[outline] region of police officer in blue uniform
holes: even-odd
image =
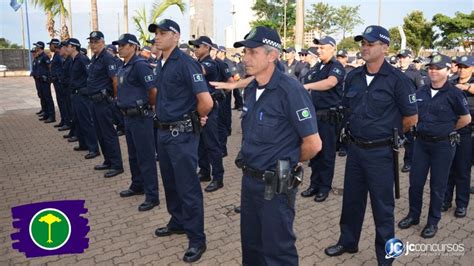
[[[412,52],[407,49],[402,49],[397,55],[398,62],[399,68],[410,80],[413,84],[416,90],[420,89],[424,85],[424,81],[419,70],[418,71],[412,63]],[[409,172],[411,168],[413,153],[413,144],[414,140],[412,135],[413,134],[409,132],[405,135],[406,139],[404,145],[405,150],[404,157],[404,164],[401,170],[403,172]]]
[[[57,130],[62,131],[69,130],[69,133],[62,136],[67,139],[74,138],[77,142],[77,138],[75,132],[75,127],[73,121],[73,110],[71,102],[70,77],[70,71],[72,62],[72,58],[68,55],[66,45],[66,41],[62,41],[60,44],[60,54],[63,59],[62,61],[61,70],[59,77],[59,80],[61,84],[62,90],[63,88],[62,94],[63,100],[65,107],[65,117],[68,117],[68,119],[65,119],[65,126],[70,128],[68,129],[64,128],[60,128]]]
[[[62,70],[63,57],[60,54],[60,41],[54,38],[48,43],[50,51],[54,54],[50,64],[51,80],[54,86],[58,108],[60,113],[61,119],[59,124],[54,125],[54,127],[59,128],[66,130],[70,128],[67,125],[67,120],[69,119],[64,100],[64,90],[61,85],[59,78],[61,74]]]
[[[334,175],[337,135],[337,128],[340,122],[339,106],[341,102],[345,72],[344,68],[340,62],[334,57],[336,43],[334,39],[328,35],[320,39],[314,39],[314,43],[318,45],[318,52],[320,61],[316,66],[312,68],[304,83],[305,89],[311,90],[311,95],[314,107],[315,107],[319,133],[324,144],[322,150],[310,163],[312,171],[310,188],[300,194],[304,197],[310,197],[315,195],[314,201],[319,202],[325,201],[332,188],[332,180]]]
[[[198,59],[198,60],[202,67],[208,89],[214,101],[214,108],[208,115],[208,119],[206,125],[202,131],[199,146],[199,157],[198,164],[200,169],[198,175],[201,182],[207,181],[211,181],[211,173],[212,175],[212,181],[205,189],[206,192],[213,192],[223,187],[223,183],[224,169],[223,165],[221,144],[219,140],[219,127],[218,123],[219,117],[219,111],[220,105],[225,101],[225,94],[220,90],[215,90],[215,88],[209,84],[209,81],[220,81],[221,75],[220,77],[219,67],[216,61],[211,58],[210,53],[213,44],[210,38],[206,36],[200,36],[198,39],[189,41],[189,44],[195,47],[194,52]]]
[[[460,144],[457,146],[450,172],[443,205],[441,211],[448,211],[452,206],[454,188],[456,188],[456,197],[455,201],[456,205],[454,216],[458,218],[462,218],[466,216],[470,195],[471,166],[474,153],[473,149],[472,132],[473,123],[471,121],[471,124],[456,131],[460,134]],[[473,74],[474,66],[474,56],[461,56],[457,62],[459,78],[449,81],[455,86],[463,92],[467,98],[467,100],[471,116],[474,116],[474,78]]]
[[[282,62],[285,68],[286,73],[290,76],[298,80],[299,80],[301,76],[305,74],[304,70],[305,66],[305,64],[304,64],[295,58],[296,56],[296,50],[292,47],[290,47],[282,50],[285,54],[285,58],[286,60]]]
[[[116,75],[118,68],[116,64],[116,60],[106,51],[104,37],[103,33],[99,31],[92,31],[88,37],[91,50],[93,54],[91,59],[91,63],[88,68],[87,84],[88,90],[88,95],[92,102],[91,109],[91,113],[98,141],[104,157],[104,162],[94,167],[95,170],[100,170],[111,169],[104,174],[104,177],[109,178],[117,175],[123,173],[123,167],[120,146],[117,133],[114,126],[113,121],[115,108],[113,99],[117,96],[117,79]]]
[[[44,105],[42,100],[41,99],[41,94],[38,82],[37,69],[37,59],[36,61],[37,55],[36,48],[32,48],[30,51],[30,52],[32,59],[32,68],[30,74],[31,77],[33,77],[35,84],[35,88],[37,92],[37,95],[40,100],[40,104],[41,108],[40,111],[36,112],[35,114],[39,116],[40,118],[45,115],[44,114],[43,108],[44,109],[43,105]]]
[[[346,163],[342,212],[340,222],[341,233],[337,244],[324,249],[327,256],[339,256],[346,252],[353,253],[358,252],[358,247],[367,201],[367,193],[369,192],[375,225],[375,248],[378,265],[390,265],[394,259],[386,259],[385,243],[394,236],[394,172],[387,169],[394,169],[393,146],[393,135],[401,135],[415,125],[417,120],[417,111],[416,100],[413,86],[405,75],[385,61],[384,55],[388,50],[390,42],[390,36],[388,30],[380,26],[373,25],[366,28],[363,34],[355,37],[355,41],[361,42],[360,53],[366,64],[351,71],[346,78],[345,85],[346,94],[343,99],[343,105],[349,108],[347,115],[346,136],[349,140]]]
[[[179,49],[177,45],[180,38],[180,29],[177,23],[169,19],[165,19],[156,24],[150,24],[148,28],[149,32],[155,33],[155,44],[162,53],[156,72],[156,86],[158,90],[156,102],[156,107],[158,134],[158,154],[166,199],[167,209],[171,217],[167,225],[156,230],[155,235],[162,237],[178,234],[186,234],[189,240],[189,245],[182,259],[186,262],[194,262],[200,259],[206,248],[206,237],[204,231],[204,214],[202,190],[196,173],[197,167],[200,124],[204,125],[208,114],[212,109],[213,103],[199,63]]]
[[[124,124],[124,119],[123,115],[119,109],[120,108],[114,108],[114,113],[113,111],[114,119],[114,123],[116,126],[117,135],[122,137],[125,133]],[[123,62],[117,55],[118,51],[115,45],[110,44],[106,46],[107,52],[109,52],[113,57],[115,61],[117,68],[118,69],[123,66]]]
[[[311,159],[321,148],[321,139],[319,138],[314,108],[308,94],[298,81],[277,70],[275,62],[279,57],[281,46],[280,38],[275,30],[265,27],[256,27],[247,34],[244,40],[234,44],[234,48],[245,47],[243,60],[248,74],[256,77],[246,88],[244,94],[244,105],[242,115],[242,126],[243,136],[241,150],[235,162],[243,171],[241,198],[241,225],[242,265],[298,265],[298,256],[295,244],[296,238],[293,231],[293,225],[295,214],[294,203],[298,182],[293,170],[300,168],[299,163]],[[292,172],[287,176],[292,180],[280,182],[284,175],[280,173],[279,168],[284,172]],[[274,188],[265,184],[274,184],[279,189],[274,189],[268,194],[268,188]]]
[[[139,211],[147,211],[152,209],[160,203],[159,199],[157,173],[153,135],[153,108],[155,104],[156,88],[153,82],[153,73],[151,68],[144,58],[137,56],[136,52],[139,48],[139,43],[136,36],[127,33],[121,35],[118,40],[113,42],[114,45],[119,45],[119,54],[124,60],[124,64],[119,70],[117,74],[118,80],[118,90],[117,105],[124,114],[125,126],[125,134],[127,143],[132,181],[130,188],[119,193],[121,197],[127,197],[138,195],[145,194],[145,201],[138,207]]]
[[[45,43],[40,41],[34,44],[37,53],[36,60],[36,69],[35,73],[37,82],[37,86],[41,94],[41,99],[43,102],[42,106],[43,108],[44,116],[38,120],[43,121],[45,123],[51,123],[55,122],[55,112],[54,103],[51,92],[50,75],[50,58],[44,53]]]
[[[227,138],[231,135],[232,129],[232,94],[230,90],[228,91],[224,91],[225,95],[225,99],[219,104],[218,125],[218,130],[219,140],[221,147],[223,157],[227,156]],[[233,66],[233,62],[229,60],[226,56],[226,48],[223,46],[218,46],[215,61],[217,62],[220,76],[219,80],[223,82],[232,82],[232,75],[231,70]]]
[[[450,57],[439,54],[433,57],[428,65],[428,72],[431,82],[431,86],[426,86],[416,92],[416,97],[419,109],[419,121],[417,125],[416,138],[414,145],[413,166],[410,172],[409,205],[410,209],[408,215],[398,223],[399,228],[406,229],[419,223],[421,213],[424,188],[428,173],[430,171],[430,203],[427,223],[420,235],[424,238],[433,238],[438,230],[438,223],[441,218],[441,210],[451,165],[454,157],[456,146],[459,141],[459,136],[457,132],[452,132],[467,126],[471,121],[467,101],[463,93],[448,82],[448,76],[450,65]]]
[[[74,110],[74,122],[75,124],[77,137],[79,141],[79,146],[73,148],[77,151],[83,150],[87,150],[90,152],[85,155],[85,159],[91,159],[100,155],[93,123],[91,115],[91,101],[88,96],[87,79],[87,68],[90,63],[89,58],[80,52],[81,46],[80,42],[76,38],[71,38],[66,41],[67,53],[72,59],[70,74],[70,85],[72,106]]]

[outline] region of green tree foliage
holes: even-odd
[[[413,11],[407,15],[404,19],[403,29],[404,29],[407,40],[407,46],[410,46],[415,54],[419,54],[418,53],[422,47],[427,48],[431,48],[432,46],[434,33],[433,32],[431,22],[428,22],[424,17],[423,12],[419,11]]]
[[[452,18],[442,14],[438,14],[434,15],[433,20],[433,26],[435,26],[441,31],[436,37],[440,37],[436,44],[442,47],[449,48],[453,48],[461,45],[465,47],[465,48],[469,47],[469,42],[466,40],[473,40],[474,36],[474,10],[469,14],[465,14],[460,12],[456,12],[454,17]]]
[[[315,30],[321,33],[328,35],[336,32],[337,27],[336,25],[337,9],[330,5],[320,2],[311,5],[311,9],[306,11],[306,20],[307,30]]]
[[[153,3],[153,6],[148,20],[147,16],[147,12],[145,7],[139,9],[135,11],[135,15],[132,18],[135,24],[136,29],[139,34],[138,38],[141,43],[144,43],[152,37],[148,31],[148,25],[151,23],[155,23],[158,18],[163,14],[165,10],[172,6],[177,6],[182,14],[184,14],[185,4],[183,0],[163,0],[165,1],[157,2]]]
[[[285,1],[286,3],[286,31],[287,38],[286,43],[293,42],[294,31],[294,27],[296,22],[296,0],[256,0],[252,8],[256,15],[257,19],[251,22],[251,27],[264,26],[269,27],[277,30],[280,36],[284,36],[284,19]]]
[[[360,46],[358,42],[354,41],[354,37],[352,36],[344,38],[338,43],[337,47],[339,49],[345,49],[349,51],[359,51]]]
[[[392,53],[397,53],[400,49],[401,51],[401,38],[400,33],[398,29],[398,27],[393,27],[389,29],[390,37],[390,43],[389,52]]]
[[[0,38],[0,48],[4,48],[2,49],[8,48],[12,49],[21,48],[21,46],[17,44],[13,43],[5,38]]]
[[[355,26],[362,24],[364,22],[362,18],[361,18],[359,14],[359,10],[360,6],[344,6],[344,5],[337,9],[335,16],[335,26],[342,34],[342,38],[345,39],[346,35],[346,33],[350,33],[354,30]]]

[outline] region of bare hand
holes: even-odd
[[[208,119],[208,116],[203,116],[205,117],[200,117],[200,123],[203,128],[206,124]]]
[[[463,84],[456,84],[456,87],[464,91],[466,91],[469,87],[469,85]]]

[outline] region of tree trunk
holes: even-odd
[[[50,38],[54,38],[55,36],[55,28],[54,30],[55,24],[54,17],[51,11],[47,11],[49,12],[46,12],[47,16],[47,22],[46,24],[47,30],[50,36]]]
[[[296,0],[296,20],[295,43],[295,47],[298,52],[304,45],[304,0]]]
[[[124,12],[123,10],[124,14],[123,16],[124,18],[124,32],[127,33],[129,32],[128,17],[128,0],[124,0],[123,4]]]
[[[67,20],[64,13],[62,11],[60,15],[61,25],[61,29],[60,36],[61,40],[66,40],[70,38],[69,33],[68,27],[67,24]]]
[[[98,31],[98,19],[97,4],[97,0],[91,0],[91,13],[92,27],[92,31]]]

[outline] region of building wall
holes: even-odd
[[[7,66],[8,70],[24,70],[29,68],[28,63],[28,50],[24,49],[0,49],[0,65],[4,65]]]
[[[194,39],[204,35],[213,38],[214,36],[214,0],[190,0],[189,4],[190,24],[190,39]]]

